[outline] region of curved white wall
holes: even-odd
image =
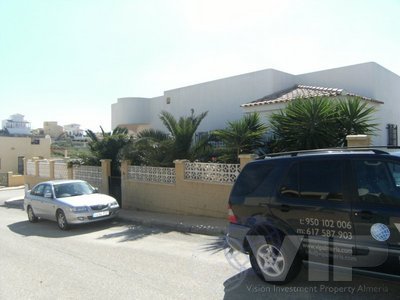
[[[145,98],[129,97],[124,98],[119,98],[117,103],[112,104],[111,111],[112,109],[112,127],[113,129],[119,125],[130,124],[136,125],[147,124],[151,123],[151,99]]]

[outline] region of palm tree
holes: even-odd
[[[112,159],[112,173],[118,173],[118,154],[121,149],[131,141],[131,139],[126,128],[122,128],[118,127],[111,132],[105,132],[101,126],[102,137],[100,140],[94,132],[90,130],[86,130],[86,133],[90,140],[88,144],[90,150],[93,156],[99,161],[102,159]]]
[[[266,132],[267,128],[261,121],[258,113],[246,114],[241,120],[228,122],[228,126],[224,129],[214,131],[213,134],[216,138],[222,141],[224,145],[224,155],[219,159],[229,162],[238,162],[238,156],[244,153],[248,154],[253,152],[259,147],[263,146],[263,138]]]
[[[274,137],[273,143],[276,151],[285,151],[311,149],[335,147],[339,147],[346,144],[346,136],[350,134],[372,134],[378,125],[371,123],[372,119],[372,115],[375,111],[375,107],[370,107],[359,98],[350,96],[344,99],[333,99],[326,97],[317,97],[310,99],[298,99],[294,100],[284,109],[277,113],[272,114],[270,120],[272,130]]]
[[[120,154],[124,159],[127,159],[133,162],[137,165],[162,166],[171,166],[173,160],[171,152],[171,146],[173,142],[170,135],[159,130],[150,129],[146,129],[138,133],[136,138],[133,141],[133,142],[125,146],[122,150]]]
[[[378,124],[373,122],[372,114],[376,113],[376,108],[373,106],[368,106],[368,103],[366,101],[362,101],[359,97],[347,97],[347,99],[337,102],[338,118],[339,125],[341,129],[340,134],[340,138],[342,145],[347,145],[346,137],[347,135],[362,134],[372,134],[377,128]]]
[[[161,120],[173,139],[173,157],[176,159],[190,159],[193,155],[193,147],[194,135],[203,119],[206,117],[208,112],[204,112],[197,116],[194,114],[194,110],[192,108],[190,117],[181,117],[177,121],[172,114],[166,111],[162,111],[160,115]]]
[[[167,129],[168,133],[159,130],[149,129],[139,132],[133,143],[125,147],[122,152],[123,157],[130,160],[136,164],[140,165],[163,166],[172,166],[175,159],[194,159],[208,146],[208,142],[204,139],[194,143],[194,135],[198,128],[201,122],[206,116],[208,112],[204,112],[197,116],[194,113],[193,108],[189,117],[181,117],[177,120],[171,113],[164,111],[161,112],[160,119]]]
[[[281,151],[285,151],[311,149],[332,147],[337,145],[337,128],[335,103],[328,98],[324,97],[317,97],[310,99],[297,99],[290,102],[286,108],[277,113],[272,114],[270,120],[272,131],[274,135],[277,148]]]

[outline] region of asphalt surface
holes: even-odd
[[[14,195],[15,191],[0,191],[0,299],[78,299],[82,298],[95,299],[275,299],[399,299],[400,289],[398,282],[354,276],[352,282],[308,282],[305,268],[293,282],[284,286],[276,286],[264,283],[258,279],[249,267],[247,257],[238,253],[229,254],[223,238],[194,234],[181,233],[165,228],[148,227],[119,220],[76,227],[67,232],[60,231],[55,222],[44,221],[34,224],[29,223],[23,209],[4,207],[4,200]]]
[[[218,239],[210,236],[184,234],[171,231],[118,222],[105,222],[76,227],[67,232],[60,231],[54,222],[42,221],[33,225],[27,221],[25,212],[19,209],[0,207],[0,299],[79,299],[83,298],[94,299],[211,299],[224,297],[223,282],[237,272],[227,262],[222,251],[213,252]]]
[[[225,235],[228,222],[227,218],[225,219],[215,218],[200,216],[182,215],[161,213],[144,211],[121,209],[119,213],[119,219],[131,223],[143,225],[149,227],[161,227],[170,229],[175,231],[187,233],[193,233],[217,236]],[[23,202],[24,190],[20,188],[19,190],[14,191],[13,197],[4,202],[6,207],[23,208]],[[5,190],[0,190],[3,194],[8,192]],[[9,193],[13,190],[8,190]]]

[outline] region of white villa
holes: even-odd
[[[31,123],[25,120],[24,119],[24,115],[18,114],[14,114],[9,117],[9,119],[3,120],[2,123],[2,128],[3,130],[7,130],[10,135],[15,135],[13,136],[19,135],[24,136],[31,135]]]
[[[64,125],[64,132],[69,136],[75,141],[86,141],[86,137],[84,135],[84,130],[80,128],[80,124],[76,124],[74,123],[72,124]]]
[[[168,111],[177,117],[190,114],[190,110],[194,109],[197,114],[204,111],[209,111],[208,115],[199,128],[199,133],[225,127],[227,121],[239,119],[243,114],[258,111],[268,122],[268,114],[284,107],[288,102],[297,97],[307,98],[314,96],[323,95],[335,97],[345,95],[356,95],[378,108],[375,118],[375,123],[379,123],[379,130],[372,140],[374,145],[378,146],[391,145],[398,145],[397,129],[400,115],[400,76],[373,62],[359,64],[297,75],[295,75],[272,69],[268,69],[212,81],[166,91],[162,96],[151,98],[141,98],[137,97],[119,98],[117,103],[112,104],[112,128],[119,126],[128,128],[133,134],[147,128],[164,129],[159,118],[159,113],[163,110]]]

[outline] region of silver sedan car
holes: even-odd
[[[56,180],[39,183],[25,194],[24,203],[24,208],[28,215],[29,222],[37,222],[39,218],[57,221],[59,228],[63,230],[67,230],[70,224],[76,224],[93,222],[112,218],[116,217],[119,211],[119,204],[113,197],[103,194],[98,193],[96,189],[86,182],[81,180]]]

